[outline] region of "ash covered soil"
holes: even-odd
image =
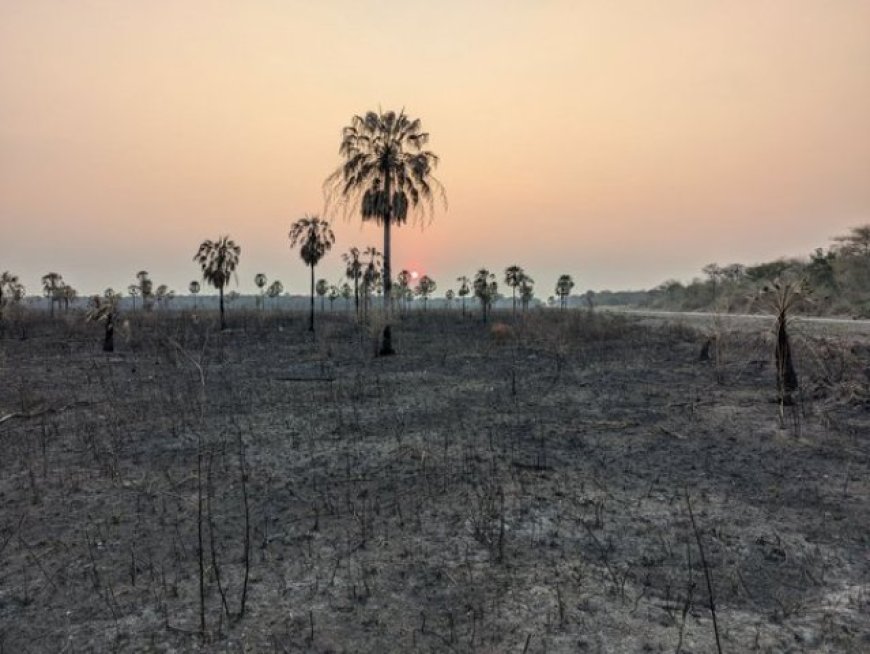
[[[714,652],[716,638],[705,571],[709,575],[723,652],[867,652],[870,647],[870,351],[866,335],[792,332],[802,390],[791,408],[776,403],[772,337],[757,326],[717,332],[710,361],[698,361],[709,332],[617,315],[545,310],[513,321],[509,313],[496,315],[497,329],[461,312],[431,312],[395,320],[395,357],[375,358],[370,330],[357,328],[346,313],[323,314],[315,339],[305,331],[305,316],[234,313],[227,333],[216,332],[212,319],[167,312],[129,315],[130,328],[118,330],[115,354],[102,354],[100,329],[72,313],[54,320],[32,315],[6,322],[0,348],[0,652],[166,651],[265,652]]]

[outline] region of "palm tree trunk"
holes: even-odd
[[[464,319],[466,315],[466,309],[465,298],[463,295],[462,302],[462,313]]]
[[[512,286],[512,311],[515,317],[516,313],[516,286]]]
[[[355,274],[354,279],[354,301],[355,311],[358,318],[359,312],[359,279]]]
[[[310,310],[309,331],[313,333],[315,331],[314,326],[315,300],[314,301],[315,289],[315,266],[311,265],[310,294]]]
[[[107,317],[105,327],[105,332],[103,348],[103,352],[113,352],[114,348],[114,343],[113,339],[114,331],[114,315],[110,313]]]
[[[220,327],[221,331],[226,329],[225,315],[223,286],[219,286],[219,297],[220,319]]]
[[[387,200],[387,210],[384,219],[384,274],[383,281],[385,321],[389,316],[392,298],[391,255],[391,236],[392,202],[391,175],[387,174],[385,178],[385,184],[384,189]],[[379,355],[391,355],[395,353],[392,346],[391,327],[387,323],[384,328],[382,342]]]

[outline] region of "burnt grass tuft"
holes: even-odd
[[[685,326],[589,312],[534,312],[514,322],[509,312],[492,318],[511,327],[494,338],[489,325],[433,309],[395,320],[393,357],[374,357],[372,330],[357,328],[345,312],[319,315],[317,336],[308,335],[305,316],[233,312],[223,334],[214,319],[178,313],[131,314],[117,329],[115,353],[101,353],[101,332],[78,316],[21,316],[3,329],[0,352],[0,651],[552,652],[715,652],[709,593],[685,499],[689,495],[710,576],[723,651],[861,652],[870,649],[870,401],[866,336],[797,336],[793,353],[803,386],[782,419],[777,403],[772,334],[740,326],[716,335],[716,357],[701,363],[698,355],[708,336]],[[240,615],[246,568],[248,576],[244,615]],[[206,603],[200,605],[200,558]],[[251,547],[245,557],[246,513]]]

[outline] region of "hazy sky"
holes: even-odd
[[[338,164],[340,128],[355,114],[374,108],[402,108],[421,118],[442,161],[437,173],[448,191],[449,207],[424,228],[400,228],[394,242],[394,271],[406,266],[433,275],[444,291],[458,275],[520,263],[539,283],[538,295],[547,296],[558,273],[573,273],[579,289],[650,287],[668,278],[690,279],[706,262],[754,262],[808,251],[852,226],[870,222],[870,3],[866,0],[546,0],[330,1],[0,1],[0,268],[17,272],[33,293],[43,273],[56,270],[82,292],[126,287],[140,268],[180,292],[199,274],[191,259],[201,239],[228,233],[242,246],[241,291],[251,291],[253,274],[263,272],[296,293],[306,290],[306,270],[286,238],[291,220],[323,210],[322,181]],[[317,274],[337,281],[341,269],[339,253],[352,245],[382,244],[378,228],[336,218],[337,245]]]

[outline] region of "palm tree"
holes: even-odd
[[[359,313],[359,283],[363,273],[363,265],[360,258],[361,254],[360,250],[356,247],[352,247],[348,252],[342,254],[342,258],[346,265],[346,269],[345,274],[347,278],[353,280],[354,286],[353,291],[354,293],[355,307],[357,314]]]
[[[556,294],[560,299],[560,309],[563,309],[567,307],[567,300],[575,284],[571,276],[567,274],[563,274],[558,279],[555,289]]]
[[[128,285],[128,293],[131,297],[132,301],[132,308],[135,312],[135,307],[136,297],[140,294],[140,290],[139,286],[135,284]]]
[[[350,300],[354,295],[353,290],[347,282],[345,282],[339,287],[340,295],[345,301],[345,307],[348,311],[350,307]]]
[[[203,280],[215,287],[219,291],[220,330],[226,329],[224,301],[224,289],[229,283],[238,265],[241,248],[227,236],[220,236],[216,241],[208,239],[202,242],[193,258],[200,265],[203,275]]]
[[[527,275],[524,274],[520,282],[520,296],[523,312],[528,311],[528,306],[534,295],[533,286],[534,280]]]
[[[64,304],[64,310],[66,313],[69,309],[70,303],[75,300],[78,294],[76,290],[71,286],[65,283],[60,290],[60,298]]]
[[[329,223],[316,216],[306,215],[292,224],[289,233],[291,248],[300,245],[300,257],[311,270],[310,312],[309,331],[314,332],[314,305],[315,283],[315,266],[331,248],[335,241],[335,237]]]
[[[201,289],[199,282],[194,280],[189,283],[188,289],[190,293],[194,299],[194,311],[196,311],[197,305],[197,296]]]
[[[157,303],[158,309],[163,305],[167,297],[169,290],[167,285],[162,284],[157,287],[155,292],[155,296]]]
[[[2,311],[5,305],[10,301],[15,302],[19,301],[24,295],[24,288],[21,284],[17,276],[5,270],[0,276],[0,318],[2,318]]]
[[[415,293],[422,298],[424,306],[424,310],[427,308],[428,298],[437,288],[437,284],[435,280],[424,274],[419,280],[417,287],[414,289]]]
[[[50,300],[50,314],[54,317],[54,308],[55,302],[60,303],[62,296],[63,289],[65,285],[61,274],[54,272],[49,272],[41,278],[44,296]]]
[[[463,318],[466,314],[466,297],[471,293],[470,282],[471,280],[466,276],[459,276],[456,281],[460,283],[460,286],[458,290],[458,295],[460,296],[462,303],[462,308]]]
[[[340,296],[340,288],[336,285],[330,285],[328,289],[328,294],[327,296],[330,302],[330,311],[333,312],[334,310],[334,303]]]
[[[114,322],[117,310],[117,304],[119,296],[116,296],[113,291],[112,294],[105,294],[103,298],[97,295],[92,297],[90,308],[86,315],[87,322],[100,322],[104,324],[104,330],[103,352],[114,352]]]
[[[151,298],[153,294],[153,283],[149,277],[148,271],[142,270],[137,273],[136,277],[138,281],[139,294],[141,295],[143,308],[145,310],[150,310],[152,307]]]
[[[524,270],[519,265],[512,265],[505,269],[505,283],[512,288],[512,306],[513,314],[516,315],[516,303],[517,289],[525,276]]]
[[[263,273],[257,273],[254,278],[255,284],[260,290],[260,294],[257,298],[257,303],[261,309],[264,307],[264,289],[267,283],[267,276]]]
[[[445,197],[441,183],[431,174],[438,162],[437,155],[424,149],[430,135],[423,131],[421,121],[393,111],[381,113],[370,111],[363,116],[355,115],[343,130],[339,152],[345,161],[325,182],[329,198],[343,202],[348,211],[359,208],[363,221],[373,220],[384,228],[384,310],[389,311],[392,293],[391,260],[391,228],[407,222],[409,210],[420,208],[425,212],[433,207],[433,190]],[[393,354],[390,324],[384,326],[381,355]]]
[[[370,259],[364,268],[362,279],[363,309],[364,319],[367,319],[370,298],[371,294],[378,286],[381,276],[381,270],[382,254],[374,247],[370,246],[362,253]]]
[[[396,280],[398,288],[398,296],[401,301],[402,310],[407,310],[407,307],[409,296],[410,285],[412,278],[410,271],[404,269],[399,272]]]
[[[445,292],[445,297],[447,309],[450,309],[453,301],[455,297],[455,293],[451,288]]]
[[[488,318],[488,314],[491,307],[492,303],[496,298],[498,290],[498,286],[495,275],[484,268],[479,270],[476,274],[473,282],[475,295],[480,300],[483,313],[483,322],[486,323]]]
[[[325,297],[329,290],[329,282],[325,279],[319,279],[316,283],[315,287],[316,293],[321,299],[321,314],[325,309]]]
[[[267,292],[268,297],[273,299],[273,308],[276,300],[281,294],[283,291],[283,286],[280,280],[274,280],[270,285]]]

